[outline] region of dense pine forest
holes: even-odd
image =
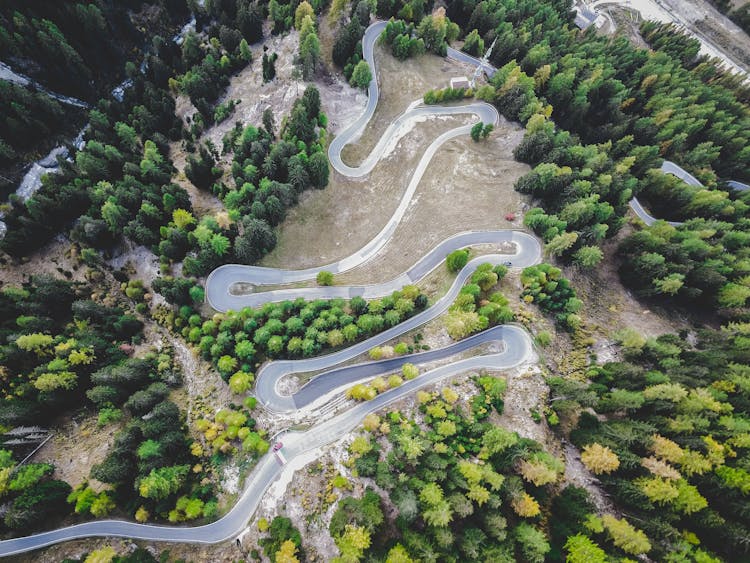
[[[49,91],[73,98],[90,106],[107,97],[114,87],[137,73],[138,66],[144,63],[146,54],[155,48],[150,41],[154,35],[171,33],[190,16],[185,2],[162,2],[43,2],[31,4],[14,1],[4,2],[0,9],[0,50],[3,54],[3,62],[16,73],[28,77]],[[0,123],[0,168],[3,178],[1,186],[4,192],[17,180],[22,167],[35,157],[44,154],[58,142],[74,136],[85,122],[85,112],[80,107],[51,98],[42,92],[3,81],[0,99],[3,119]]]
[[[256,264],[277,246],[279,230],[291,209],[332,180],[326,151],[332,136],[316,82],[332,71],[360,90],[374,77],[362,54],[362,35],[374,19],[389,20],[378,47],[401,61],[446,55],[448,45],[478,57],[494,42],[490,63],[499,70],[472,90],[426,91],[425,104],[445,104],[471,98],[490,103],[525,132],[512,154],[531,168],[514,186],[531,204],[522,222],[543,241],[547,262],[510,276],[506,266],[480,265],[444,317],[447,335],[456,341],[497,324],[516,322],[533,332],[549,390],[547,405],[531,416],[549,427],[559,447],[577,448],[599,494],[565,481],[565,464],[548,446],[500,425],[508,384],[502,376],[474,373],[460,394],[449,384],[418,391],[411,409],[388,408],[367,415],[346,449],[348,477],[334,477],[329,488],[344,492],[326,504],[328,531],[343,561],[684,561],[736,561],[750,557],[750,401],[750,192],[733,189],[728,181],[750,182],[750,89],[745,81],[699,53],[699,42],[672,26],[643,21],[639,31],[648,48],[636,47],[625,37],[576,28],[571,0],[352,1],[206,0],[28,2],[9,0],[0,5],[1,61],[29,83],[0,79],[0,190],[13,191],[28,165],[62,143],[70,150],[26,202],[13,195],[3,209],[7,232],[0,242],[3,268],[21,267],[64,236],[86,281],[40,275],[0,286],[0,431],[0,501],[5,535],[108,516],[144,522],[211,522],[229,509],[219,488],[225,467],[235,462],[247,472],[268,452],[274,439],[253,393],[257,371],[268,360],[308,358],[343,349],[397,325],[430,307],[437,295],[410,284],[380,299],[291,300],[216,314],[205,302],[205,277],[222,264]],[[693,328],[652,338],[628,329],[610,335],[615,359],[599,363],[589,347],[588,313],[567,272],[593,273],[613,261],[623,285],[645,304],[687,317]],[[115,436],[105,455],[81,482],[67,483],[49,463],[21,463],[29,449],[7,442],[13,428],[50,426],[83,412]],[[225,97],[228,86],[243,69],[262,59],[262,82],[279,80],[269,41],[290,34],[300,37],[293,76],[305,82],[284,116],[268,107],[259,123],[235,122],[217,145],[204,134],[232,117],[236,102]],[[184,345],[225,383],[230,401],[220,409],[187,409],[181,399],[183,375],[173,344]],[[275,520],[258,522],[261,551],[274,562],[306,560],[305,539],[281,510]],[[158,261],[158,273],[149,284],[107,262],[125,246],[142,248]],[[544,356],[554,329],[580,353],[580,369],[558,374]],[[349,389],[348,398],[365,401],[420,375],[409,363],[397,374]],[[420,336],[369,351],[372,361],[427,349]],[[665,160],[683,166],[703,184],[695,187],[659,170]],[[660,221],[648,226],[630,216],[629,203],[636,195]],[[466,266],[470,252],[459,250],[447,259],[446,275],[454,276]],[[194,209],[195,193],[217,201],[219,212]],[[729,13],[747,28],[747,7]],[[320,272],[318,286],[336,283],[333,274]],[[74,148],[71,141],[83,127],[83,144]],[[186,119],[179,115],[178,100],[190,108]],[[480,126],[474,140],[492,135]]]

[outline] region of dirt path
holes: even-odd
[[[233,402],[233,397],[227,385],[211,365],[200,358],[194,349],[190,348],[182,339],[169,334],[165,331],[161,331],[162,336],[173,346],[176,360],[182,369],[183,377],[183,384],[189,398],[186,408],[189,428],[193,428],[194,421],[209,414],[213,414]]]
[[[15,261],[6,255],[0,253],[0,287],[4,284],[19,286],[28,280],[31,276],[45,274],[74,281],[85,281],[87,268],[81,265],[71,242],[66,236],[59,235],[51,242],[29,256],[19,261]]]

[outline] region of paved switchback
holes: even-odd
[[[335,274],[350,270],[375,257],[391,239],[408,208],[418,185],[440,147],[454,138],[469,134],[472,126],[467,125],[452,129],[440,135],[430,144],[421,158],[395,211],[381,231],[361,249],[337,262],[307,269],[291,270],[232,264],[222,266],[211,272],[206,282],[206,297],[209,304],[218,311],[254,306],[262,302],[258,294],[240,295],[232,292],[232,286],[240,282],[256,286],[269,285],[281,285],[314,279],[320,271],[329,271]],[[374,46],[387,22],[376,22],[367,28],[363,41],[364,58],[373,70],[373,78],[368,87],[368,101],[363,113],[331,142],[328,152],[330,163],[338,173],[351,178],[366,177],[380,160],[389,144],[398,137],[407,122],[426,116],[472,114],[484,123],[499,124],[499,115],[495,107],[483,102],[445,106],[425,106],[417,99],[387,128],[372,151],[359,166],[349,166],[340,158],[343,148],[358,138],[374,114],[379,96],[377,69],[374,54]],[[518,253],[518,265],[529,265],[525,249],[531,244],[528,239],[536,240],[526,234],[509,230],[498,231],[463,233],[446,239],[420,262],[424,265],[435,259],[438,252],[447,252],[474,244],[492,243],[512,238],[524,246]],[[301,296],[329,297],[346,296],[346,291],[336,287],[326,292],[296,292]],[[417,272],[411,271],[402,275],[415,281],[423,276],[413,277]],[[433,262],[427,271],[435,267]]]
[[[346,384],[353,383],[359,378],[392,371],[395,364],[391,359],[321,374],[291,398],[277,393],[277,382],[285,375],[300,371],[327,370],[375,346],[421,325],[445,311],[480,262],[500,263],[510,260],[519,267],[537,263],[541,256],[541,247],[536,238],[524,233],[511,230],[463,233],[445,240],[398,279],[400,285],[422,278],[453,249],[484,242],[515,242],[518,252],[514,255],[490,255],[474,259],[459,273],[449,291],[431,307],[395,327],[368,340],[327,356],[299,361],[281,361],[268,363],[258,374],[258,393],[272,410],[295,410],[298,405],[310,405],[343,383],[338,377],[344,377]],[[415,362],[432,361],[452,356],[459,351],[491,342],[502,342],[502,352],[470,357],[429,371],[395,389],[389,390],[301,433],[290,433],[285,436],[283,452],[291,464],[301,454],[336,440],[355,428],[365,415],[400,399],[419,388],[466,371],[484,369],[498,370],[509,369],[533,358],[531,339],[524,330],[515,326],[501,326],[479,333],[467,341],[422,355],[406,356]],[[273,455],[268,454],[261,459],[248,477],[242,496],[226,515],[211,524],[193,527],[157,526],[114,520],[94,521],[0,542],[0,556],[12,555],[75,539],[90,537],[123,537],[152,541],[211,544],[230,540],[242,531],[268,488],[281,474],[282,469]],[[320,270],[344,271],[364,262],[385,245],[401,216],[381,231],[380,238],[359,252],[335,265],[294,272],[259,268],[228,266],[214,271],[207,281],[206,288],[210,303],[225,307],[232,274],[247,275],[248,281],[257,285],[272,284],[311,278]],[[411,192],[440,145],[450,139],[469,132],[469,126],[463,126],[443,134],[430,145],[410,183]],[[360,133],[371,117],[377,102],[377,83],[375,78],[370,85],[370,97],[365,113],[345,132],[337,153],[350,140]],[[485,122],[497,123],[497,111],[486,103],[443,108],[429,107],[434,114],[473,112]],[[383,284],[353,288],[311,288],[317,297],[336,296],[338,292],[382,292],[397,280]],[[373,45],[386,23],[381,22],[369,27],[363,44],[366,57],[374,70]],[[340,164],[342,173],[358,174],[373,162],[366,160],[359,169]],[[426,110],[412,104],[405,114],[412,112],[407,118],[423,115]],[[266,301],[287,296],[274,292],[266,292]]]
[[[660,168],[663,173],[675,176],[687,184],[693,186],[704,188],[705,186],[694,176],[674,162],[666,160],[664,160]],[[636,197],[633,197],[629,204],[634,213],[648,226],[653,225],[658,219],[647,212]],[[750,186],[734,180],[729,180],[725,182],[729,187],[738,191],[745,191],[750,190]],[[664,221],[674,227],[681,226],[685,222],[673,221]]]
[[[502,262],[510,262],[513,267],[523,268],[538,263],[541,258],[542,251],[540,243],[534,236],[520,231],[509,230],[475,231],[457,234],[441,242],[420,259],[414,266],[394,279],[377,284],[354,286],[336,286],[280,289],[255,293],[233,294],[231,289],[238,283],[261,285],[258,281],[258,272],[254,269],[246,266],[228,265],[214,270],[206,285],[208,302],[217,311],[239,310],[245,307],[257,307],[269,302],[275,302],[302,297],[306,299],[327,299],[340,298],[349,299],[358,296],[368,299],[382,297],[400,289],[405,285],[416,283],[437,267],[444,264],[446,255],[454,250],[480,244],[491,244],[514,243],[516,250],[515,254],[502,255]],[[282,275],[290,271],[266,269],[261,272],[270,275],[265,279],[280,279],[279,283],[288,283],[288,279]],[[334,273],[342,270],[333,269]]]
[[[298,360],[278,360],[265,365],[257,372],[256,387],[256,394],[263,405],[271,411],[282,412],[290,412],[309,404],[324,396],[333,389],[340,386],[331,382],[331,376],[325,376],[325,382],[317,383],[308,389],[304,386],[296,396],[282,395],[278,390],[278,383],[285,375],[325,370],[354,358],[379,345],[421,326],[445,312],[455,299],[462,287],[480,263],[488,262],[494,264],[502,264],[508,257],[504,255],[486,255],[471,260],[459,273],[447,293],[435,302],[432,306],[397,325],[368,339],[328,355]],[[442,349],[439,355],[442,359],[455,353]],[[351,372],[337,371],[338,374],[349,378],[348,383],[352,382]],[[366,368],[358,368],[355,372],[367,377]]]
[[[69,540],[91,537],[122,537],[153,541],[211,544],[230,540],[239,534],[246,526],[249,518],[257,508],[264,493],[281,474],[282,468],[272,454],[266,454],[249,475],[245,490],[236,504],[224,517],[208,525],[192,527],[156,526],[116,520],[95,521],[14,539],[0,541],[0,556],[7,556],[34,550]],[[502,341],[503,350],[498,353],[476,356],[454,362],[429,371],[397,388],[386,391],[371,401],[358,404],[343,413],[316,425],[306,432],[285,434],[283,453],[289,462],[293,462],[299,455],[337,440],[354,429],[366,415],[400,399],[420,388],[458,374],[482,369],[497,370],[509,369],[533,358],[531,339],[524,330],[515,326],[501,326],[476,334],[471,342],[474,347],[484,343]],[[392,371],[394,366],[390,360],[365,364],[366,377]],[[448,357],[459,351],[455,345],[444,349],[433,351],[430,360]],[[344,361],[329,355],[324,363]],[[323,386],[316,392],[324,394],[328,391]],[[411,359],[418,362],[424,360],[414,355]],[[462,274],[472,272],[467,265]],[[315,400],[307,397],[303,400]]]

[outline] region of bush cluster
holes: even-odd
[[[414,286],[406,286],[386,297],[368,302],[358,296],[347,302],[342,299],[306,301],[302,299],[267,304],[257,309],[245,308],[238,312],[230,311],[205,320],[188,305],[181,306],[176,314],[170,312],[168,321],[190,342],[196,345],[205,359],[213,361],[224,378],[228,380],[239,372],[246,373],[251,377],[255,366],[265,358],[296,357],[311,357],[326,349],[339,347],[376,334],[403,321],[426,307],[428,298]]]
[[[507,273],[507,267],[500,265],[494,267],[488,263],[480,264],[449,309],[445,321],[446,329],[453,340],[460,340],[476,332],[483,330],[492,325],[503,324],[511,321],[516,317],[508,305],[508,300],[499,292],[490,292]]]
[[[562,276],[562,270],[545,263],[536,266],[532,266],[524,269],[521,276],[521,280],[523,287],[522,297],[526,303],[536,303],[542,311],[554,315],[556,322],[569,330],[574,330],[581,326],[581,318],[577,314],[583,304],[577,297],[568,280]]]

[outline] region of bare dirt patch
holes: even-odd
[[[212,415],[222,408],[226,408],[233,400],[239,402],[238,396],[233,396],[227,384],[210,363],[202,359],[196,350],[181,338],[171,333],[163,327],[152,321],[147,321],[144,330],[146,347],[160,350],[165,346],[171,346],[174,355],[174,359],[182,374],[182,385],[177,389],[182,394],[172,398],[180,407],[186,411],[188,427],[192,430],[197,419]]]
[[[431,119],[416,125],[413,131],[401,139],[392,154],[379,162],[369,176],[363,179],[350,179],[333,172],[327,187],[319,191],[309,190],[301,196],[299,204],[289,211],[285,220],[277,231],[278,241],[276,248],[261,262],[263,266],[295,269],[309,267],[333,262],[351,254],[365,245],[382,229],[395,210],[424,151],[436,136],[465,122],[460,118],[453,117],[444,119]]]
[[[509,211],[520,217],[525,206],[523,197],[513,190],[514,181],[530,169],[514,160],[511,151],[523,137],[521,127],[503,121],[487,142],[474,143],[463,137],[447,142],[437,153],[416,191],[410,207],[390,242],[376,258],[350,272],[337,276],[336,284],[371,283],[388,279],[406,270],[437,243],[451,235],[468,230],[522,227],[520,221],[506,221],[505,216]],[[347,256],[362,247],[381,229],[393,212],[426,145],[438,134],[436,122],[432,121],[416,125],[414,132],[403,138],[392,155],[380,162],[365,180],[350,180],[333,173],[331,184],[322,192],[308,192],[290,213],[280,229],[278,246],[262,262],[268,267],[301,268],[324,264]]]
[[[528,166],[513,160],[512,150],[522,138],[523,132],[520,127],[503,121],[487,142],[474,143],[467,138],[457,138],[447,143],[440,149],[419,185],[405,216],[394,233],[393,238],[374,259],[351,271],[337,276],[336,283],[347,284],[389,279],[403,272],[441,241],[450,236],[464,231],[521,227],[520,220],[509,221],[504,218],[509,212],[520,218],[525,208],[525,198],[513,190],[514,182],[529,170]]]
[[[29,460],[36,463],[50,463],[55,465],[55,478],[65,481],[74,487],[87,479],[92,466],[102,461],[114,440],[114,436],[119,426],[110,425],[98,428],[96,416],[71,417],[55,427],[54,436]]]
[[[0,284],[19,285],[27,281],[33,275],[45,274],[74,281],[85,281],[86,267],[81,265],[78,259],[77,250],[67,237],[60,235],[51,242],[29,256],[21,260],[15,260],[4,254],[0,254]]]
[[[548,396],[549,389],[537,366],[521,366],[503,373],[507,383],[507,388],[504,399],[504,410],[498,421],[499,425],[517,432],[522,437],[532,439],[546,445],[548,449],[556,448],[557,444],[543,417],[539,422],[535,422],[532,417],[532,412],[542,413],[545,407]]]
[[[648,48],[648,44],[643,39],[640,33],[640,25],[642,18],[638,12],[622,6],[613,4],[603,7],[603,11],[611,16],[617,27],[615,33],[623,35],[629,39],[636,47],[644,48]]]
[[[118,248],[118,254],[108,261],[109,265],[113,270],[120,270],[125,269],[129,271],[131,278],[141,280],[149,286],[159,275],[159,258],[148,249],[146,247],[134,245],[130,240],[124,239],[122,244]]]
[[[169,335],[169,339],[174,347],[175,358],[182,368],[184,386],[190,399],[187,411],[189,426],[192,426],[196,419],[203,417],[207,411],[214,413],[230,404],[232,400],[232,395],[226,383],[209,363],[201,359],[195,350],[187,345],[180,339]]]
[[[276,516],[285,516],[291,519],[295,527],[300,530],[307,561],[316,562],[329,561],[340,553],[327,530],[339,499],[345,496],[362,496],[365,486],[358,480],[351,481],[351,488],[343,490],[332,488],[331,481],[338,473],[350,479],[351,472],[344,465],[349,456],[347,449],[354,432],[334,443],[324,447],[309,457],[315,460],[309,462],[295,472],[285,483],[281,483],[264,499],[249,525],[240,538],[244,551],[255,549],[262,553],[258,540],[266,535],[259,532],[257,526],[259,519],[264,517],[269,522]]]
[[[617,269],[620,263],[616,256],[616,251],[622,238],[628,234],[630,228],[626,227],[619,235],[602,247],[606,255],[598,269],[581,271],[574,267],[565,267],[565,274],[570,280],[578,295],[584,302],[582,309],[585,313],[585,319],[596,338],[610,341],[614,332],[626,328],[631,328],[647,337],[655,337],[665,333],[676,332],[690,326],[690,320],[673,310],[668,311],[657,306],[648,304],[640,300],[622,284]]]
[[[410,104],[416,100],[421,99],[425,92],[431,89],[443,88],[449,85],[450,78],[466,72],[464,67],[458,63],[448,59],[428,54],[415,58],[400,61],[391,55],[387,46],[375,45],[375,59],[380,95],[373,117],[357,142],[346,146],[342,151],[342,159],[350,165],[356,165],[367,156],[390,124],[407,109]]]
[[[182,376],[182,384],[171,392],[170,399],[185,413],[188,432],[193,439],[200,441],[201,434],[196,428],[196,421],[205,418],[211,420],[218,411],[227,407],[234,402],[239,404],[243,397],[232,394],[227,384],[210,363],[202,359],[196,350],[158,324],[148,321],[145,326],[146,344],[159,350],[166,346],[171,346],[176,364],[180,369]],[[229,507],[234,504],[242,476],[240,467],[244,462],[242,454],[237,454],[222,465],[219,471],[215,472],[215,479],[218,484],[218,499],[221,507]]]

